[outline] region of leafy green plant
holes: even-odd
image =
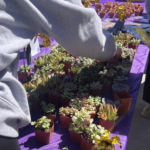
[[[69,73],[70,72],[78,73],[80,70],[81,69],[77,66],[72,66],[71,69],[68,69]]]
[[[81,85],[79,85],[78,93],[87,93],[88,91],[88,89],[89,85],[87,84],[83,86]]]
[[[35,125],[35,129],[37,130],[46,131],[44,132],[49,132],[50,130],[50,124],[51,120],[49,118],[48,120],[46,116],[43,116],[43,117],[37,120],[38,121],[31,122],[31,125]]]
[[[71,64],[73,60],[74,62],[75,58],[74,57],[70,57],[64,56],[63,58],[63,62],[70,63]]]
[[[90,83],[90,89],[95,90],[101,90],[103,85],[99,83],[101,82],[98,81],[96,82]]]
[[[37,88],[37,87],[31,80],[30,82],[23,84],[23,85],[25,89],[27,94],[33,90]]]
[[[135,39],[131,39],[133,40],[130,40],[129,44],[136,46],[140,43],[141,40]]]
[[[51,68],[55,71],[63,71],[64,65],[65,64],[61,64],[59,65],[55,65]]]
[[[96,112],[96,107],[95,107],[91,105],[86,105],[84,106],[87,111],[91,114],[95,114]]]
[[[98,118],[101,118],[103,120],[114,121],[118,118],[117,114],[117,110],[116,107],[111,106],[113,105],[107,104],[105,105],[101,105],[98,113]]]
[[[74,93],[72,92],[69,91],[71,90],[65,89],[64,90],[63,94],[61,94],[61,97],[65,99],[71,100],[74,96]]]
[[[88,100],[89,100],[93,101],[94,105],[95,106],[99,106],[101,101],[101,97],[97,96],[96,97],[92,96],[89,96]]]
[[[72,118],[72,122],[74,122],[70,124],[70,128],[69,129],[73,132],[77,133],[78,134],[82,134],[84,129],[86,128],[84,127],[88,125],[88,122],[92,122],[94,120],[91,119],[90,121],[90,116],[88,115],[87,114],[86,118],[83,118],[82,112],[77,112],[79,113],[75,113],[75,114]]]
[[[54,105],[50,103],[47,105],[46,102],[42,101],[41,103],[43,112],[44,112],[44,115],[53,115],[55,111],[55,106]]]
[[[25,65],[21,65],[19,70],[17,71],[20,73],[25,73],[25,69],[27,73],[31,70],[30,69],[34,68],[26,65],[24,66]]]
[[[31,96],[28,97],[28,101],[32,103],[33,102],[35,102],[39,100],[39,98],[40,94],[35,90],[30,91],[28,94]]]
[[[111,81],[110,81],[106,78],[105,77],[103,84],[110,85],[111,83]]]
[[[73,98],[73,100],[72,98],[69,104],[69,106],[74,108],[78,110],[80,110],[82,106],[82,102],[81,99],[77,98]]]
[[[41,67],[45,65],[46,63],[46,61],[44,57],[43,56],[39,56],[36,60],[36,57],[33,62],[36,67]]]
[[[71,82],[68,82],[64,84],[64,88],[65,88],[71,91],[76,91],[77,89],[77,85]]]
[[[83,106],[88,105],[94,106],[94,102],[93,99],[90,98],[86,99],[88,98],[83,98],[82,100]]]
[[[59,110],[59,115],[61,116],[68,117],[72,118],[77,111],[78,113],[78,110],[73,108],[65,107],[67,108],[61,107]]]

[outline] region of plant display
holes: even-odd
[[[38,121],[31,122],[31,125],[35,125],[35,129],[37,130],[46,131],[44,132],[49,132],[50,130],[50,124],[51,120],[46,118],[46,116],[43,116],[43,117],[37,120]]]
[[[50,115],[54,115],[55,111],[55,106],[54,105],[49,103],[47,106],[46,102],[42,101],[41,103],[42,107],[42,110],[44,114],[44,116]]]
[[[115,106],[113,109],[113,106],[109,104],[105,104],[107,105],[101,105],[98,113],[98,118],[101,118],[103,120],[114,121],[118,118],[117,114],[117,110]]]
[[[101,90],[103,85],[99,83],[101,82],[98,81],[96,82],[90,83],[90,89],[95,90]]]
[[[59,115],[61,116],[68,117],[72,118],[77,111],[78,113],[78,110],[73,108],[65,107],[67,108],[61,107],[59,110]]]
[[[81,99],[77,98],[73,98],[75,99],[71,99],[70,104],[69,102],[69,106],[74,108],[78,110],[80,110],[82,106],[82,102]]]
[[[65,88],[63,94],[61,94],[61,97],[65,99],[71,100],[74,96],[74,93],[70,92],[70,90],[66,89]]]
[[[99,106],[101,101],[101,97],[97,96],[96,97],[92,96],[89,96],[88,100],[92,100],[94,104],[94,106]]]
[[[19,70],[17,71],[20,73],[25,73],[25,69],[27,73],[28,71],[29,73],[30,69],[34,68],[26,65],[24,66],[25,65],[21,65]]]
[[[79,85],[78,93],[87,93],[88,91],[88,89],[89,85],[87,84],[83,86],[81,85]]]
[[[66,82],[68,83],[64,83],[64,88],[69,90],[72,91],[76,91],[77,89],[77,85],[71,82]]]

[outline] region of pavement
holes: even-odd
[[[143,108],[147,103],[142,100],[143,89],[144,87],[145,80],[146,74],[144,74],[142,79],[140,88],[136,104],[132,121],[130,128],[130,130],[128,136],[128,141],[127,145],[126,150],[150,150],[150,119],[144,118],[141,116],[141,112]]]

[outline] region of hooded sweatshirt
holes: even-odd
[[[29,108],[26,93],[21,83],[16,79],[17,75],[17,71],[19,56],[19,50],[23,48],[30,43],[34,36],[38,33],[48,35],[52,37],[62,46],[70,53],[75,56],[83,56],[87,57],[101,61],[106,61],[113,57],[116,51],[116,48],[114,40],[110,33],[102,29],[102,24],[101,20],[94,10],[90,8],[84,8],[80,0],[0,0],[0,115],[0,135],[8,137],[18,137],[18,128],[24,127],[29,124],[31,120],[30,117]]]

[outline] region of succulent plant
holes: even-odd
[[[89,100],[93,101],[94,105],[95,106],[99,106],[101,101],[101,97],[97,96],[96,97],[92,96],[89,96],[88,100]]]
[[[78,93],[87,93],[88,91],[88,89],[89,85],[87,84],[83,86],[81,85],[79,85]]]
[[[31,125],[35,125],[35,129],[37,130],[41,130],[42,132],[43,128],[45,132],[49,132],[50,128],[50,124],[51,120],[49,118],[48,120],[46,116],[43,116],[43,117],[39,119],[36,121],[31,122]]]
[[[74,98],[74,93],[72,92],[69,91],[71,90],[65,89],[64,90],[63,94],[61,94],[61,97],[65,99],[72,100],[70,99]]]
[[[46,60],[45,59],[42,55],[37,58],[38,59],[35,58],[33,62],[36,67],[41,67],[45,65],[46,64]]]
[[[136,46],[142,41],[138,39],[133,39],[131,40],[130,40],[129,44]]]
[[[76,91],[77,89],[77,85],[71,82],[66,83],[64,84],[64,88],[66,88],[71,91]]]
[[[46,102],[42,101],[41,103],[43,112],[46,114],[44,115],[48,114],[53,115],[55,111],[55,106],[54,105],[50,103],[47,105]]]
[[[54,95],[59,97],[61,94],[61,90],[60,90],[56,88],[51,88],[53,89],[50,89],[48,93],[50,94],[48,95]]]
[[[98,113],[98,118],[101,118],[103,120],[114,121],[118,118],[117,114],[117,110],[116,107],[111,106],[113,105],[107,104],[105,105],[101,105]]]
[[[123,84],[119,83],[117,84],[113,84],[112,87],[113,91],[117,92],[118,91],[128,91],[130,88],[130,86],[126,84]]]
[[[33,91],[29,92],[30,97],[29,95],[28,100],[28,101],[32,103],[33,102],[35,102],[39,100],[39,98],[40,94],[35,90],[31,90]]]
[[[68,117],[72,118],[75,114],[77,111],[78,113],[78,110],[73,108],[65,107],[67,108],[61,107],[59,110],[59,115],[61,116]]]
[[[86,99],[88,98],[83,98],[82,100],[83,106],[88,105],[94,106],[95,105],[93,100],[90,96],[90,98]]]
[[[63,71],[64,65],[65,64],[61,64],[59,65],[55,65],[51,68],[55,71]]]
[[[78,98],[74,98],[73,100],[72,98],[69,104],[69,106],[74,108],[78,110],[80,110],[82,106],[82,100]]]
[[[90,83],[90,89],[95,90],[101,90],[103,85],[99,83],[101,82],[98,81],[96,82]]]
[[[30,81],[30,82],[23,84],[23,85],[25,89],[27,94],[33,90],[37,88],[37,87],[34,83]]]
[[[84,108],[91,114],[95,114],[96,112],[96,107],[95,107],[91,105],[85,105]]]
[[[70,63],[76,59],[74,57],[70,57],[64,56],[63,58],[63,62]]]
[[[88,98],[89,97],[89,93],[77,93],[76,98],[83,99],[84,98]]]
[[[27,73],[31,70],[30,69],[34,68],[26,65],[24,66],[25,65],[21,65],[19,70],[17,71],[20,73],[25,73],[25,69]]]

